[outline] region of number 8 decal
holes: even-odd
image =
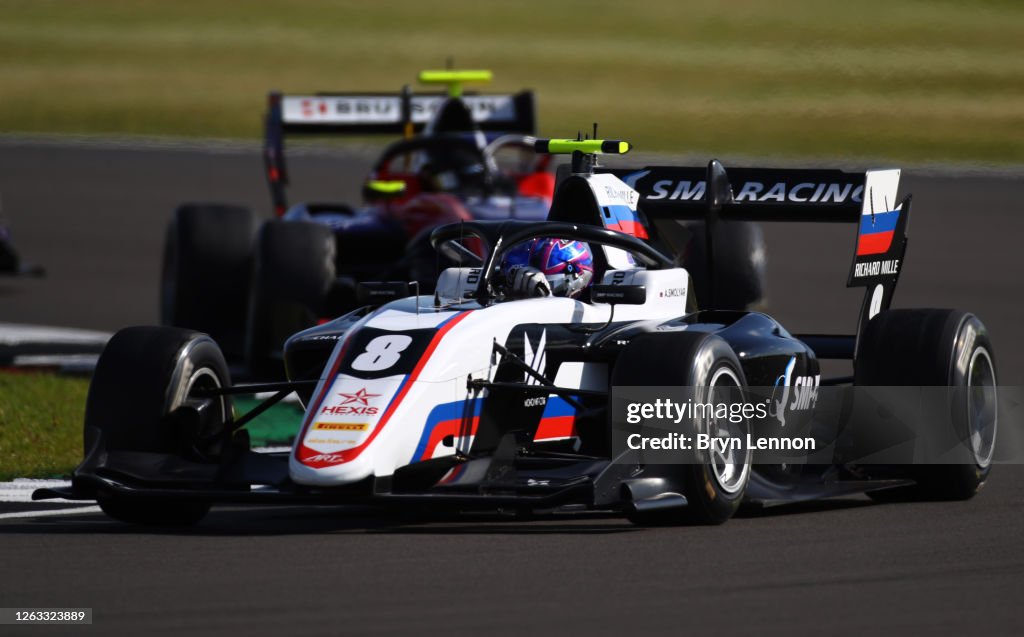
[[[411,336],[400,334],[378,336],[367,343],[365,351],[356,358],[351,365],[353,370],[362,371],[378,371],[388,369],[400,360],[400,353],[406,349],[413,340]]]

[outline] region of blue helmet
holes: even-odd
[[[591,284],[594,273],[593,256],[587,244],[579,241],[550,238],[536,238],[514,246],[506,253],[501,266],[502,273],[510,281],[510,271],[516,268],[528,267],[537,269],[547,280],[553,295],[573,298],[577,297]]]

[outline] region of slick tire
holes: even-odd
[[[696,222],[687,226],[692,234],[683,258],[683,266],[692,274],[698,304],[705,309],[745,310],[763,307],[766,301],[766,249],[761,225],[752,222],[720,221],[715,225],[713,250],[714,264],[714,287],[708,270],[706,252],[706,223]]]
[[[125,451],[159,453],[215,462],[219,452],[224,428],[230,421],[232,407],[228,398],[198,398],[196,392],[230,385],[230,377],[224,357],[216,343],[207,335],[173,327],[131,327],[120,330],[112,337],[99,358],[87,397],[84,432],[85,450],[101,443],[107,452]],[[153,500],[102,493],[97,497],[101,508],[113,518],[132,523],[170,525],[191,524],[199,521],[211,507],[206,502]],[[186,421],[169,416],[181,407],[193,408],[195,417]]]
[[[713,334],[690,332],[653,332],[634,338],[622,351],[613,368],[612,381],[613,386],[668,386],[697,388],[695,398],[709,401],[737,399],[738,390],[746,389],[746,380],[737,356],[725,340]],[[681,452],[680,463],[668,466],[681,480],[688,504],[684,508],[630,513],[628,518],[637,525],[721,524],[731,518],[742,502],[751,474],[751,455],[749,450],[732,452],[728,457],[707,451]],[[719,433],[745,438],[750,429],[749,423],[705,422],[697,422],[698,430],[712,434]]]
[[[17,274],[21,267],[21,262],[17,253],[7,238],[3,236],[4,228],[0,225],[0,273],[11,274]]]
[[[862,336],[855,365],[855,385],[872,386],[948,386],[954,388],[947,402],[938,407],[942,412],[935,425],[947,428],[951,422],[960,457],[956,464],[915,464],[907,468],[916,485],[867,493],[878,501],[937,500],[966,500],[977,494],[990,472],[996,432],[996,400],[997,382],[994,352],[985,327],[975,315],[952,309],[902,309],[881,312],[869,322]]]
[[[283,377],[283,343],[293,334],[314,325],[325,313],[329,293],[336,277],[336,243],[331,228],[314,223],[275,220],[264,223],[257,236],[255,265],[251,282],[246,334],[246,361],[253,374],[267,379]]]
[[[216,204],[184,204],[178,208],[167,226],[161,279],[160,316],[163,325],[192,329],[209,334],[222,346],[229,357],[241,359],[253,255],[253,239],[255,232],[255,217],[249,209],[237,206]]]

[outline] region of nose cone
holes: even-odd
[[[300,436],[296,438],[290,461],[290,474],[293,481],[302,484],[324,486],[341,484],[363,479],[370,474],[372,463],[368,460],[372,453],[371,443],[383,425],[384,417],[406,380],[404,375],[368,380],[340,374],[323,393],[318,402],[309,406]]]

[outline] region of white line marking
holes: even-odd
[[[39,355],[15,355],[12,362],[15,367],[59,367],[83,371],[92,371],[96,366],[99,356],[98,354],[43,354]]]
[[[35,511],[24,511],[0,514],[0,519],[32,518],[93,513],[98,513],[102,511],[99,506],[86,506],[78,508]]]
[[[112,337],[110,333],[92,330],[19,324],[0,323],[0,344],[7,345],[20,345],[28,343],[65,344],[93,345],[102,346]]]
[[[36,489],[47,488],[65,488],[71,485],[70,481],[49,479],[31,479],[19,478],[12,482],[0,483],[0,502],[32,502],[31,496]],[[55,499],[48,502],[60,503],[77,501],[61,499]]]

